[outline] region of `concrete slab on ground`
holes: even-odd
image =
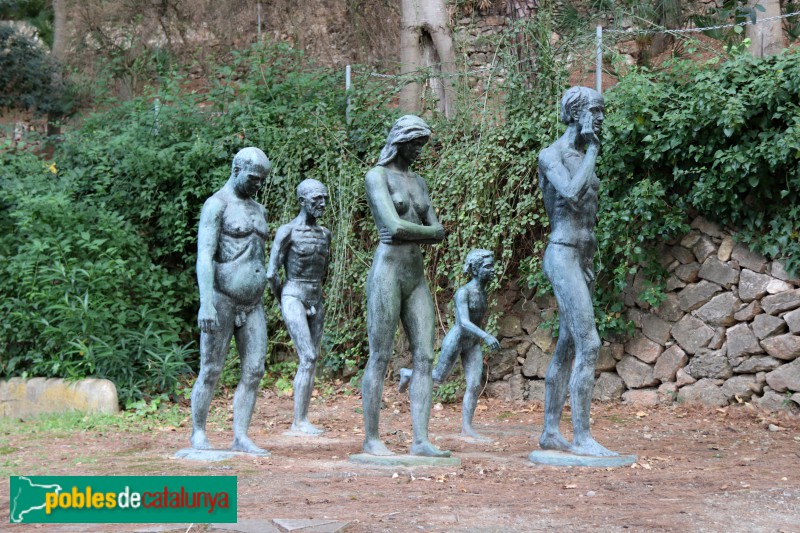
[[[632,455],[625,455],[606,457],[582,456],[554,450],[535,450],[529,454],[528,460],[536,464],[552,466],[576,466],[602,468],[629,466],[636,462],[638,456]]]
[[[267,452],[263,454],[253,454],[228,450],[198,450],[191,448],[184,448],[175,453],[175,458],[188,460],[210,462],[217,462],[227,460],[238,456],[253,457],[269,457],[271,453]]]
[[[430,457],[411,455],[400,455],[380,456],[361,453],[363,454],[354,454],[349,456],[350,462],[361,464],[381,466],[424,466],[457,467],[461,465],[461,460],[457,457]]]

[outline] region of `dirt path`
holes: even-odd
[[[106,428],[54,434],[6,431],[0,436],[7,444],[0,461],[10,475],[238,475],[239,520],[327,518],[350,521],[349,532],[394,531],[720,531],[800,531],[800,419],[764,418],[746,405],[694,411],[681,406],[648,408],[614,405],[594,405],[594,435],[609,448],[639,456],[634,467],[614,469],[557,468],[533,465],[526,460],[541,429],[542,410],[540,405],[506,403],[483,399],[476,415],[476,428],[495,441],[489,444],[471,444],[459,438],[460,404],[434,408],[430,427],[437,444],[454,452],[462,461],[461,468],[368,467],[347,462],[347,455],[358,452],[363,436],[359,397],[338,395],[313,401],[311,420],[327,429],[323,438],[283,437],[291,422],[292,399],[265,392],[258,404],[251,433],[255,441],[273,452],[270,458],[238,458],[211,464],[172,459],[175,450],[186,446],[190,425],[187,416],[177,427],[159,426],[151,430]],[[391,449],[403,453],[409,446],[410,426],[408,399],[387,386],[381,426]],[[218,401],[211,416],[210,440],[221,447],[230,443],[230,402]],[[141,525],[87,526],[8,525],[9,531],[148,531]],[[0,506],[5,524],[9,507],[8,484],[0,485]],[[212,531],[208,525],[197,525],[190,531]]]

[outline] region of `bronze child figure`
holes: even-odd
[[[490,440],[479,435],[474,429],[472,424],[477,404],[483,370],[483,355],[480,342],[484,343],[492,350],[499,350],[500,344],[496,338],[482,329],[482,324],[487,308],[486,287],[494,276],[494,259],[491,251],[480,249],[473,249],[467,255],[463,271],[471,276],[471,280],[455,292],[455,324],[445,336],[437,365],[433,372],[433,382],[439,384],[443,383],[452,371],[457,359],[461,356],[466,382],[466,387],[462,407],[462,436],[484,441]],[[399,392],[405,391],[412,377],[413,370],[404,368],[400,372]]]

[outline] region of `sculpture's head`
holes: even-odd
[[[381,152],[379,160],[377,164],[383,166],[387,165],[397,157],[399,151],[402,151],[403,157],[409,161],[415,160],[419,155],[423,146],[426,144],[431,134],[429,126],[420,118],[414,115],[405,115],[398,119],[391,129],[387,137],[386,143]]]
[[[594,90],[586,87],[578,86],[574,86],[567,90],[562,99],[560,109],[560,118],[562,122],[568,125],[575,123],[581,124],[585,121],[591,121],[591,129],[599,136],[604,118],[604,100],[601,94]],[[586,116],[587,113],[592,116]]]
[[[248,147],[241,150],[234,156],[232,164],[231,180],[234,188],[238,194],[249,197],[253,197],[264,184],[268,176],[271,169],[271,164],[267,157],[262,150],[254,147]]]
[[[476,278],[483,282],[489,282],[494,276],[494,257],[491,251],[483,249],[472,249],[467,255],[464,266],[464,272],[468,274],[471,278]]]
[[[297,188],[297,197],[301,207],[307,213],[317,218],[321,217],[324,212],[328,195],[328,191],[325,185],[314,179],[306,179],[299,184]]]

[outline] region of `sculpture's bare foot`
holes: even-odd
[[[199,430],[194,430],[190,439],[191,448],[199,450],[212,450],[213,448],[207,438],[205,431]]]
[[[269,452],[255,445],[249,438],[245,436],[235,437],[232,445],[230,450],[241,452],[257,455],[267,455]]]
[[[569,449],[570,452],[577,455],[581,455],[603,457],[618,456],[619,454],[610,450],[609,450],[601,445],[591,437],[583,439],[579,442],[578,442],[577,438],[575,442]]]
[[[313,436],[321,435],[325,431],[313,425],[306,419],[299,422],[293,422],[291,429],[292,432],[302,433]]]
[[[570,451],[571,445],[558,431],[553,432],[543,432],[539,440],[539,445],[541,449],[547,450]]]
[[[461,436],[472,439],[476,441],[483,442],[492,442],[492,439],[487,438],[482,436],[475,431],[471,426],[462,428]]]
[[[400,368],[400,380],[397,388],[398,392],[404,392],[409,386],[413,371],[407,368]]]
[[[378,439],[365,439],[364,443],[361,450],[365,453],[378,456],[388,456],[395,454],[387,448],[383,442]]]
[[[450,457],[451,452],[446,450],[441,450],[428,441],[422,441],[413,443],[410,450],[410,455],[415,455],[431,457]]]

